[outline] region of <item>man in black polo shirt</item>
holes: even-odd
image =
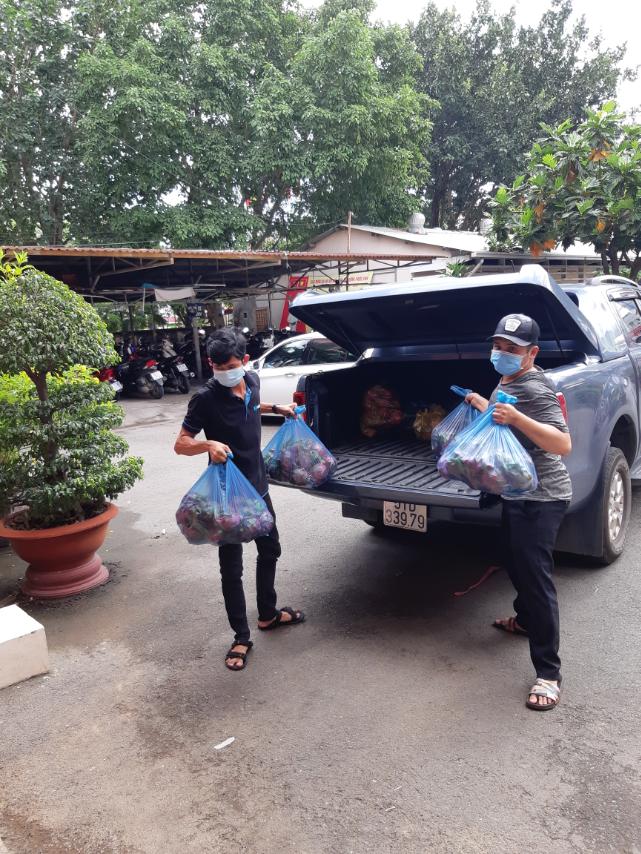
[[[275,519],[274,509],[269,495],[266,473],[261,451],[261,412],[288,416],[294,414],[294,403],[278,405],[260,402],[260,383],[257,374],[244,370],[249,358],[246,353],[246,340],[237,329],[221,329],[209,338],[207,349],[214,376],[192,397],[180,432],[174,447],[176,453],[190,456],[208,452],[211,463],[224,463],[231,451],[235,463],[263,498]],[[243,570],[242,544],[219,546],[219,556],[223,595],[230,624],[235,633],[235,641],[225,657],[226,666],[232,670],[244,669],[247,656],[253,645],[250,636],[242,579]],[[304,622],[304,613],[286,607],[278,609],[274,584],[277,561],[281,553],[278,531],[275,524],[269,535],[255,539],[258,552],[256,578],[258,609],[258,628],[264,631]],[[205,441],[194,438],[202,430],[206,435]]]

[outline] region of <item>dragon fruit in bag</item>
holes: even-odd
[[[263,456],[268,476],[272,481],[306,488],[317,488],[331,477],[336,467],[336,460],[305,422],[300,417],[288,418],[263,450]],[[297,417],[306,407],[297,407]]]
[[[203,474],[183,498],[176,513],[176,520],[181,531],[189,543],[196,545],[210,544],[215,546],[248,542],[268,534],[275,523],[265,502],[229,458],[225,464],[209,465]]]
[[[439,456],[452,441],[480,417],[481,413],[470,404],[463,401],[433,429],[431,436],[432,450]],[[450,390],[464,399],[472,390],[453,385]]]
[[[474,489],[497,495],[518,496],[535,490],[537,486],[537,474],[531,457],[508,426],[495,423],[493,417],[494,406],[490,405],[484,414],[447,446],[438,461],[437,466],[439,472],[444,478],[461,481]],[[499,403],[516,403],[518,399],[499,390],[497,397]]]

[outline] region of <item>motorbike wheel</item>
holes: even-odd
[[[188,394],[190,390],[190,384],[188,378],[182,372],[178,379],[178,389],[180,393],[184,394]]]
[[[153,399],[161,399],[164,394],[164,388],[162,384],[152,380],[150,388],[150,394]]]

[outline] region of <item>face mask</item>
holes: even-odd
[[[232,388],[238,385],[245,375],[245,369],[241,365],[241,367],[223,371],[215,370],[214,368],[213,375],[215,380],[225,387]]]
[[[523,357],[498,350],[492,350],[490,360],[496,371],[503,376],[511,376],[517,374],[522,368],[522,361]]]

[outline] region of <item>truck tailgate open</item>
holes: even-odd
[[[389,439],[370,440],[363,439],[346,443],[331,449],[339,464],[331,481],[319,490],[325,493],[334,492],[349,500],[350,487],[358,487],[359,495],[390,500],[464,508],[478,508],[483,506],[482,493],[471,489],[461,482],[444,480],[437,471],[435,456],[425,442]]]

